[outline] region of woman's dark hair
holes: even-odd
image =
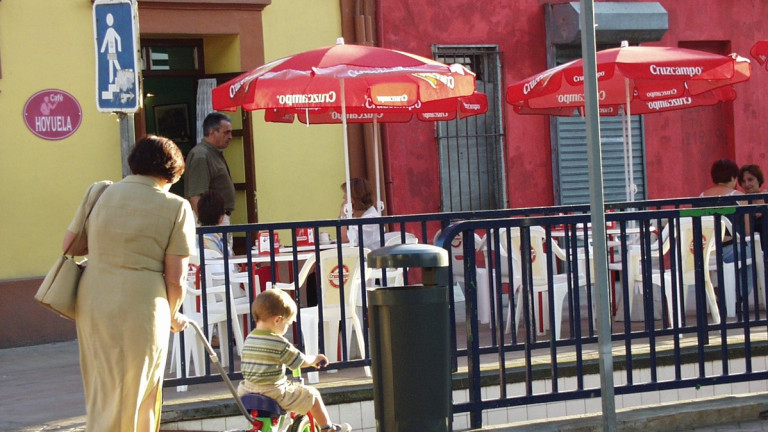
[[[354,178],[350,180],[350,191],[351,195],[350,199],[354,210],[364,211],[373,205],[372,191],[367,180],[360,178]],[[346,191],[346,182],[341,185],[342,190]]]
[[[738,178],[739,170],[738,165],[733,161],[729,159],[721,159],[714,162],[711,168],[711,178],[714,183],[728,183],[734,178]]]
[[[764,182],[764,176],[762,171],[759,165],[749,164],[751,165],[746,165],[742,166],[739,170],[738,177],[738,181],[740,185],[743,184],[743,180],[744,174],[748,172],[755,177],[758,181],[759,186],[762,186]]]
[[[224,201],[222,195],[218,192],[214,190],[209,190],[201,195],[197,205],[197,209],[198,219],[203,226],[213,226],[218,225],[222,217],[225,213]]]
[[[185,161],[182,153],[176,144],[171,140],[164,137],[153,135],[147,135],[137,142],[128,158],[128,164],[133,174],[153,176],[165,179],[171,183],[175,183],[180,178],[184,171],[185,167]]]

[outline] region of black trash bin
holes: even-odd
[[[378,288],[368,291],[370,329],[370,346],[374,393],[374,403],[377,431],[388,432],[408,432],[451,431],[452,418],[451,378],[449,342],[449,294],[447,284],[448,256],[445,250],[435,246],[418,244],[401,244],[375,250],[368,254],[368,265],[373,268],[423,268],[423,285]]]

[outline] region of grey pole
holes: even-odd
[[[594,0],[580,0],[581,4],[580,23],[581,27],[584,79],[586,130],[590,194],[590,210],[592,219],[593,241],[593,258],[595,265],[595,282],[598,311],[598,344],[603,420],[603,431],[616,432],[616,418],[613,375],[610,311],[607,270],[607,262],[603,186],[602,176],[600,130],[598,104],[594,7]]]
[[[135,135],[134,114],[118,113],[120,131],[121,147],[122,175],[125,177],[131,174],[131,173],[127,160],[129,155],[133,148],[135,141]]]

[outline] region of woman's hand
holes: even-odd
[[[177,311],[172,318],[171,323],[171,330],[174,334],[185,330],[189,322],[189,318]]]

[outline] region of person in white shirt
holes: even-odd
[[[374,205],[373,200],[373,194],[370,186],[367,180],[360,178],[354,178],[350,180],[350,188],[352,208],[352,218],[371,218],[380,217],[381,215]],[[350,243],[352,247],[360,245],[371,250],[382,247],[382,238],[378,224],[370,224],[368,225],[362,225],[362,235],[360,235],[358,225],[345,226],[341,228],[341,241],[345,243]],[[344,207],[347,202],[346,189],[346,183],[342,183],[341,188],[344,194],[340,212],[340,218],[346,218]]]

